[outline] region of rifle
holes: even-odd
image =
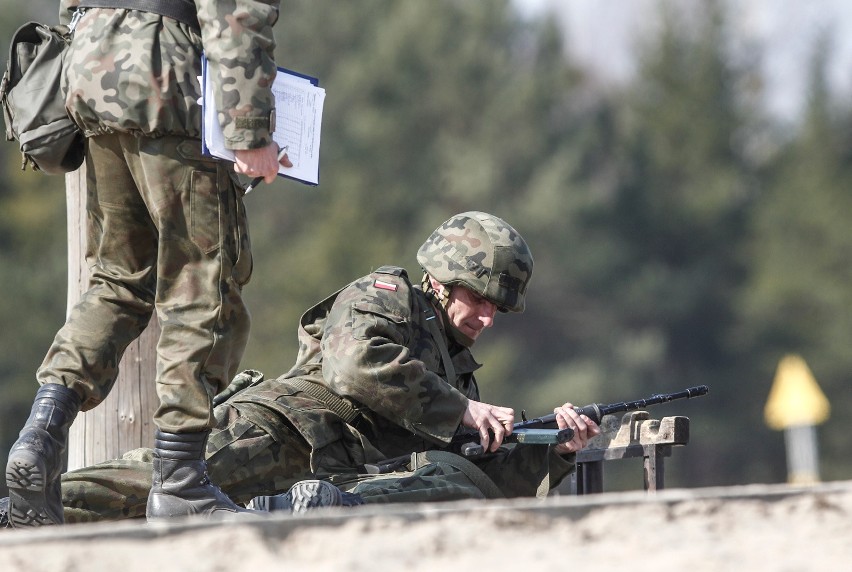
[[[629,402],[623,402],[607,404],[590,404],[583,407],[574,407],[575,411],[588,417],[598,424],[605,415],[642,409],[646,407],[681,399],[686,399],[705,395],[710,391],[707,385],[701,385],[678,392],[663,394],[655,394],[647,398]],[[516,423],[513,427],[513,431],[517,429],[551,427],[555,426],[556,414],[552,414]]]
[[[574,431],[570,429],[557,429],[556,413],[528,420],[522,412],[523,421],[514,424],[512,433],[504,438],[504,443],[543,444],[559,444],[573,439]],[[686,399],[705,395],[710,391],[707,385],[701,385],[678,392],[662,394],[655,394],[650,397],[633,401],[604,404],[595,403],[573,409],[579,413],[585,415],[599,425],[605,415],[636,410],[679,399]],[[475,456],[483,454],[482,446],[478,442],[479,436],[477,432],[467,431],[456,434],[451,443],[452,449],[464,456]]]

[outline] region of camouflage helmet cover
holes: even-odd
[[[462,284],[492,302],[502,311],[523,312],[525,305],[525,294],[533,270],[533,258],[523,237],[510,225],[496,216],[476,211],[471,211],[455,215],[439,226],[419,249],[416,259],[425,271],[443,284]]]

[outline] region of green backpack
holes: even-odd
[[[0,102],[3,108],[7,140],[18,142],[22,155],[22,170],[30,163],[34,170],[40,170],[48,174],[63,174],[75,170],[82,164],[84,157],[84,141],[82,133],[69,116],[65,108],[65,95],[61,85],[63,66],[66,53],[71,41],[71,34],[66,26],[51,27],[35,22],[29,22],[18,29],[13,37],[6,71],[0,84]]]

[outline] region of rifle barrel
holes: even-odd
[[[709,391],[708,387],[705,385],[691,388],[678,392],[663,394],[656,394],[648,398],[629,402],[616,403],[605,405],[597,404],[600,410],[602,415],[635,410],[649,406],[680,399],[684,399],[704,395]]]
[[[641,409],[649,406],[680,399],[686,399],[705,395],[710,391],[707,385],[701,385],[678,392],[663,394],[655,394],[648,398],[629,402],[623,402],[607,404],[591,404],[574,409],[580,413],[586,415],[598,424],[604,415]],[[514,429],[545,427],[555,424],[556,414],[550,414],[545,416],[513,424]]]

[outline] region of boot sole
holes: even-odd
[[[6,482],[10,496],[9,519],[14,527],[37,527],[62,523],[54,520],[49,514],[47,492],[48,485],[45,480],[45,468],[40,457],[27,450],[18,450],[10,454],[6,470]]]
[[[338,489],[332,485],[323,481],[317,480],[306,480],[298,483],[291,488],[287,495],[289,498],[290,508],[293,514],[302,514],[314,508],[327,507],[333,507],[342,505],[341,495]]]

